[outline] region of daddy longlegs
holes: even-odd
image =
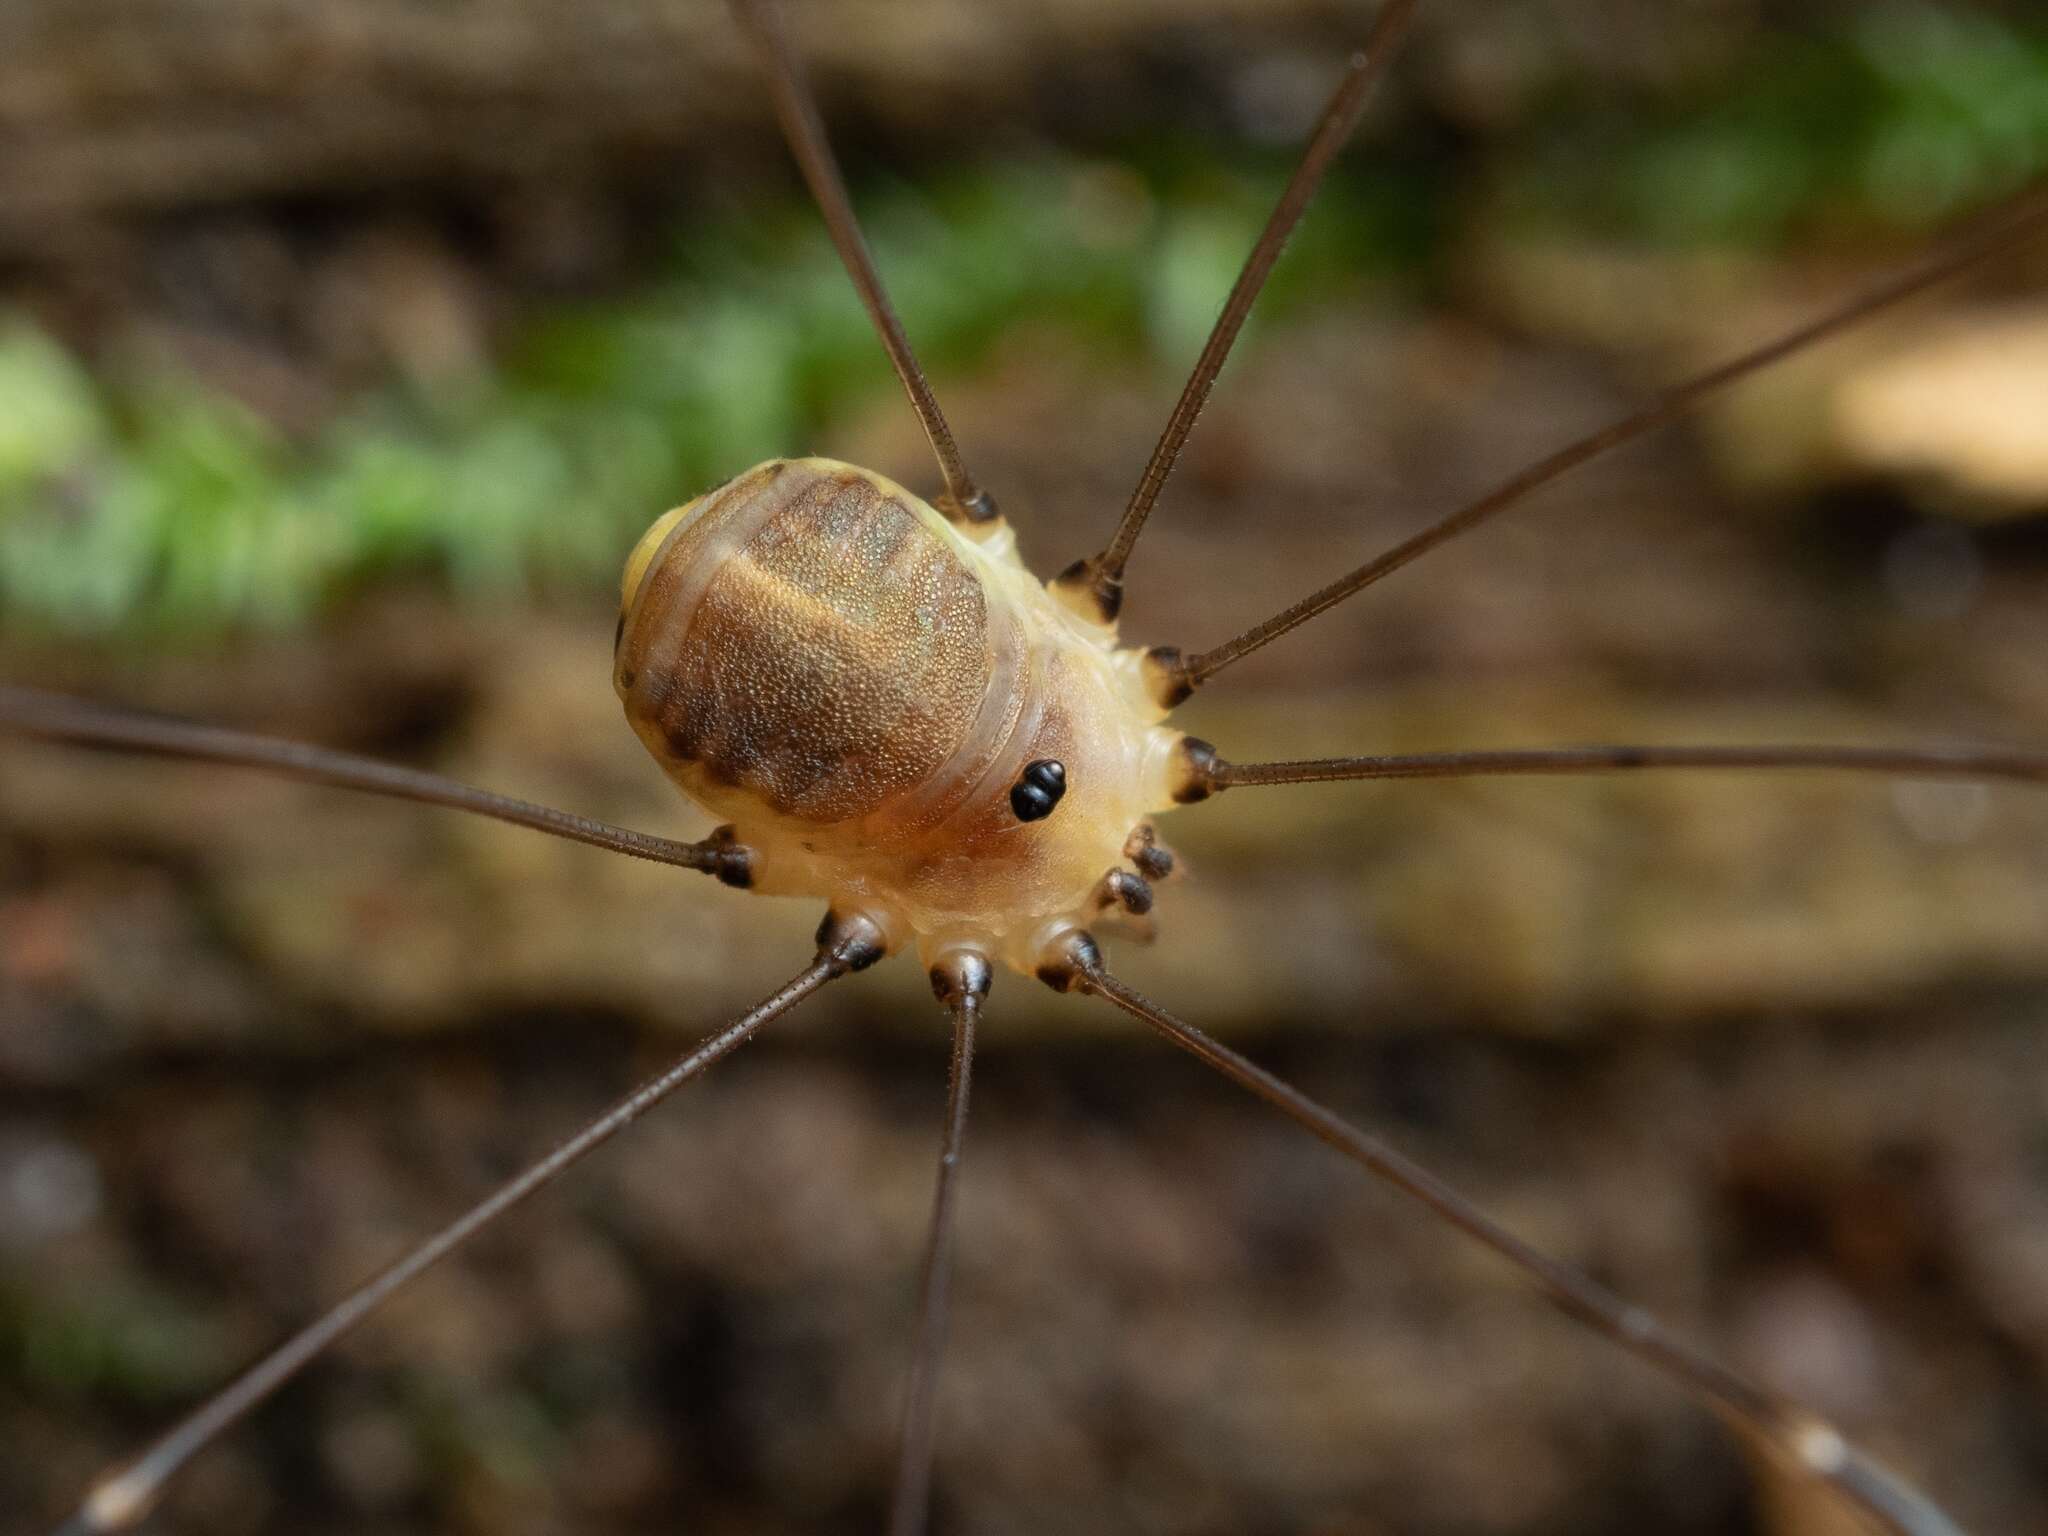
[[[1128,561],[1264,281],[1407,31],[1420,0],[1386,0],[1340,82],[1226,302],[1136,488],[1103,545],[1039,587],[1027,577],[993,497],[972,475],[874,267],[792,47],[769,0],[734,0],[734,14],[760,61],[783,131],[934,454],[943,488],[930,506],[882,478],[827,460],[774,460],[665,515],[634,551],[623,585],[614,681],[635,729],[679,787],[734,823],[693,844],[638,832],[344,753],[13,687],[0,688],[0,727],[53,742],[246,767],[480,815],[764,892],[815,895],[829,903],[814,958],[760,1002],[284,1342],[87,1491],[60,1531],[75,1536],[136,1527],[180,1469],[416,1277],[819,989],[914,944],[952,1023],[949,1087],[903,1412],[890,1531],[907,1536],[926,1528],[935,1444],[934,1387],[945,1338],[952,1237],[977,1025],[999,965],[1122,1010],[1507,1263],[1556,1309],[1688,1391],[1787,1470],[1900,1536],[1955,1532],[1936,1500],[1893,1474],[1817,1413],[1754,1383],[1582,1273],[1538,1251],[1418,1164],[1119,979],[1086,926],[1097,917],[1144,917],[1174,864],[1150,818],[1230,789],[1336,780],[1693,770],[1795,770],[2048,784],[2048,750],[1943,744],[1561,746],[1244,763],[1160,723],[1169,711],[1235,663],[1566,475],[1774,364],[2048,230],[2048,202],[2028,201],[1797,327],[1667,389],[1637,410],[1562,447],[1269,618],[1206,648],[1119,649],[1116,631]]]

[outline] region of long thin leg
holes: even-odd
[[[890,1536],[922,1536],[928,1523],[930,1486],[935,1444],[935,1389],[947,1326],[955,1207],[969,1105],[976,1024],[989,983],[989,966],[978,956],[962,956],[960,964],[934,970],[933,985],[951,1014],[953,1036],[942,1148],[922,1265],[918,1322],[904,1401],[898,1470],[889,1526]]]
[[[894,307],[889,299],[863,235],[797,55],[788,38],[774,0],[730,0],[735,19],[758,55],[784,135],[827,225],[831,237],[934,452],[947,488],[941,509],[957,520],[984,521],[995,517],[995,502],[972,478]]]
[[[1800,1471],[1831,1485],[1895,1536],[1961,1536],[1954,1524],[1930,1501],[1857,1449],[1820,1417],[1763,1389],[1678,1337],[1642,1307],[1629,1304],[1572,1267],[1530,1246],[1421,1166],[1116,979],[1104,967],[1092,942],[1081,936],[1070,945],[1063,965],[1039,973],[1052,984],[1101,996],[1275,1108],[1321,1140],[1512,1264],[1559,1310],[1677,1381]]]
[[[0,729],[47,740],[149,755],[209,761],[264,770],[304,780],[468,812],[638,858],[719,875],[730,883],[746,884],[746,851],[722,837],[690,844],[624,828],[469,786],[437,775],[326,748],[144,713],[36,690],[0,685]]]
[[[148,1513],[168,1480],[198,1453],[398,1291],[490,1223],[560,1176],[564,1171],[826,983],[880,957],[880,946],[864,927],[821,936],[820,954],[810,965],[765,1000],[628,1095],[590,1124],[377,1275],[371,1277],[316,1321],[285,1341],[130,1461],[98,1482],[57,1536],[89,1536],[129,1529]]]
[[[1102,552],[1074,563],[1057,580],[1062,589],[1087,593],[1104,622],[1114,618],[1121,604],[1122,577],[1129,557],[1245,321],[1278,258],[1332,162],[1356,126],[1375,83],[1385,71],[1411,20],[1419,0],[1386,0],[1361,51],[1352,56],[1343,77],[1239,275],[1112,536]]]
[[[2048,750],[1977,746],[1904,747],[1845,745],[1750,746],[1596,746],[1587,746],[1367,756],[1241,764],[1199,755],[1190,770],[1188,799],[1233,787],[1370,779],[1408,779],[1512,775],[1562,775],[1646,769],[1739,769],[1855,771],[1899,777],[1944,777],[2048,783]]]
[[[1581,438],[1505,479],[1500,484],[1370,561],[1215,648],[1185,658],[1170,650],[1157,653],[1162,676],[1154,686],[1165,702],[1176,703],[1213,675],[1453,538],[1484,523],[1575,468],[1668,423],[1715,394],[1769,366],[2048,230],[2048,198],[2036,196],[2010,215],[1794,329],[1671,388],[1639,410]]]

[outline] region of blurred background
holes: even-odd
[[[793,174],[723,8],[706,0],[15,0],[0,13],[0,676],[338,745],[677,836],[703,830],[632,741],[606,685],[617,566],[654,514],[769,454],[823,450],[931,489],[924,446]],[[1985,1532],[2048,1532],[2048,795],[1961,784],[1681,776],[1245,790],[1162,823],[1190,872],[1161,891],[1157,946],[1115,952],[1132,978],[1448,1174],[1516,1228],[1829,1413]],[[0,1528],[38,1530],[109,1460],[802,962],[817,914],[510,830],[238,774],[0,742]],[[1211,645],[1657,386],[1838,298],[2048,169],[2048,23],[2031,3],[1500,0],[1433,5],[1280,269],[1131,568],[1127,636]],[[1116,1015],[1006,976],[983,1031],[937,1473],[941,1532],[1828,1533],[1851,1528],[1755,1471],[1699,1407],[1544,1311],[1506,1274]],[[195,1465],[154,1523],[162,1531],[868,1532],[883,1511],[944,1083],[945,1025],[902,961],[832,990],[432,1276]],[[2048,740],[2048,249],[2036,243],[1574,479],[1240,666],[1187,708],[1188,725],[1237,758],[1598,740]],[[812,0],[792,16],[886,274],[970,458],[1048,574],[1103,538],[1324,93],[1371,18],[1363,0]]]

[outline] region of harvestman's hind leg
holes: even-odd
[[[988,961],[978,953],[961,949],[944,958],[930,973],[934,992],[950,1013],[953,1035],[944,1133],[931,1215],[922,1262],[918,1319],[904,1401],[898,1471],[890,1518],[890,1536],[921,1536],[928,1523],[930,1483],[935,1444],[935,1389],[947,1325],[955,1209],[969,1104],[976,1024],[992,978]]]
[[[131,1528],[149,1512],[168,1481],[196,1455],[400,1290],[496,1219],[524,1201],[771,1022],[829,982],[875,962],[884,952],[879,933],[859,918],[835,925],[828,917],[814,961],[759,1004],[626,1096],[572,1137],[348,1295],[323,1316],[284,1342],[124,1465],[101,1478],[57,1536],[98,1536]]]
[[[1963,1536],[1958,1527],[1930,1500],[1851,1444],[1820,1416],[1749,1381],[1671,1332],[1648,1311],[1622,1300],[1585,1275],[1523,1242],[1426,1169],[1118,980],[1106,969],[1092,938],[1076,932],[1038,973],[1057,990],[1085,992],[1104,998],[1270,1105],[1336,1150],[1510,1263],[1557,1309],[1663,1372],[1804,1476],[1826,1483],[1895,1536]]]
[[[1056,985],[1096,993],[1129,1012],[1520,1268],[1557,1308],[1665,1372],[1715,1407],[1732,1425],[1800,1474],[1829,1485],[1898,1536],[1961,1536],[1956,1526],[1924,1496],[1862,1453],[1819,1416],[1755,1386],[1672,1335],[1647,1312],[1624,1303],[1582,1275],[1526,1246],[1420,1167],[1350,1126],[1281,1081],[1117,981],[1104,969],[1092,944],[1085,944],[1047,978]],[[1192,802],[1232,787],[1361,779],[1401,779],[1507,775],[1552,775],[1662,769],[1836,770],[1914,777],[1957,777],[2048,784],[2048,750],[2005,747],[1765,746],[1599,746],[1390,755],[1247,764],[1227,763],[1203,742],[1188,738],[1181,797]]]
[[[486,1226],[515,1207],[826,983],[876,962],[885,951],[881,936],[866,919],[828,917],[818,936],[818,954],[808,966],[766,999],[629,1094],[575,1135],[341,1300],[332,1309],[258,1361],[128,1462],[103,1476],[61,1529],[61,1536],[89,1536],[131,1528],[147,1514],[167,1484],[190,1460],[395,1294]],[[701,843],[679,843],[485,791],[428,773],[313,746],[105,706],[28,689],[0,686],[0,731],[75,745],[248,767],[309,781],[466,811],[612,851],[709,873],[738,886],[750,883],[753,855],[724,829]]]

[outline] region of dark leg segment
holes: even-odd
[[[1580,1272],[1523,1242],[1434,1175],[1376,1137],[1370,1136],[1253,1062],[1170,1013],[1108,974],[1093,942],[1081,933],[1039,975],[1060,990],[1079,990],[1103,997],[1267,1103],[1349,1159],[1497,1254],[1525,1275],[1554,1307],[1669,1376],[1799,1471],[1829,1485],[1894,1536],[1961,1536],[1956,1526],[1929,1500],[1857,1450],[1820,1417],[1757,1386],[1672,1333],[1645,1309],[1625,1302]]]
[[[130,1529],[148,1513],[168,1480],[197,1454],[401,1289],[499,1217],[554,1180],[585,1156],[828,982],[881,958],[882,946],[870,925],[846,923],[824,934],[817,959],[768,998],[622,1100],[561,1145],[342,1300],[325,1315],[283,1343],[133,1459],[98,1482],[57,1536],[92,1536]]]
[[[922,1536],[928,1523],[931,1477],[935,1446],[935,1390],[947,1325],[956,1198],[968,1115],[976,1024],[991,981],[990,966],[980,955],[959,950],[931,972],[934,991],[951,1015],[953,1036],[943,1142],[921,1273],[918,1321],[904,1403],[898,1470],[889,1526],[890,1536]]]

